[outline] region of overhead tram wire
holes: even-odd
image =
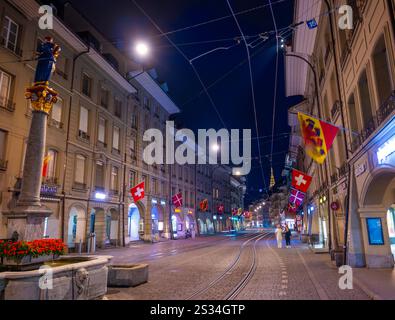
[[[276,57],[275,78],[274,96],[273,103],[273,109],[272,130],[272,136],[271,151],[271,155],[270,162],[273,163],[274,140],[273,138],[275,127],[276,106],[277,102],[277,96],[278,76],[279,52],[279,37],[277,29],[277,24],[272,6],[271,0],[267,0],[269,1],[270,9],[273,21],[274,27],[276,31],[276,40],[277,44],[276,49]]]
[[[255,94],[253,78],[250,54],[248,44],[245,37],[241,27],[237,19],[230,3],[229,0],[227,0],[228,7],[231,12],[237,26],[240,32],[244,42],[248,59],[249,71],[250,78],[251,92],[252,97],[253,107],[255,122],[255,127],[257,135],[258,137],[259,135],[259,129],[257,115],[256,107]],[[266,182],[266,178],[264,173],[263,166],[261,166],[261,172],[265,190],[267,189]],[[261,148],[260,141],[258,138],[257,142],[258,150],[259,157],[261,157]],[[262,163],[260,160],[260,164],[262,165]]]
[[[225,129],[227,127],[220,113],[211,96],[208,91],[197,70],[195,67],[181,49],[177,47],[177,45],[166,35],[164,35],[166,38],[182,56],[191,66],[194,72],[200,83],[204,89],[209,100],[212,106],[221,122]],[[131,0],[135,5],[146,17],[155,27],[159,32],[164,33],[161,29],[155,22],[146,12],[135,0]]]
[[[207,86],[205,88],[209,89],[221,82],[238,69],[246,63],[248,62],[248,58],[245,58],[238,64],[230,70],[214,81]],[[269,40],[265,43],[268,44],[258,49],[253,53],[251,54],[251,58],[253,58],[256,56],[269,46],[271,40]],[[181,108],[182,107],[190,103],[204,93],[204,90],[202,90],[197,94],[192,97],[192,98],[188,99],[185,103],[181,104]],[[293,31],[292,30],[288,30],[288,33]]]
[[[232,15],[225,15],[227,16],[220,17],[203,22],[193,25],[181,28],[166,32],[162,32],[154,37],[168,36],[168,35],[188,30],[203,26],[209,24],[227,19],[232,18]],[[241,11],[235,13],[235,16],[241,15],[262,9],[268,6],[268,4],[265,4]],[[285,2],[290,0],[279,0],[275,2],[273,2],[273,4],[277,4]]]

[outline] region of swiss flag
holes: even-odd
[[[134,200],[134,202],[137,202],[143,199],[145,195],[144,191],[145,187],[145,185],[144,180],[143,182],[132,188],[131,189],[130,191],[132,196]]]
[[[217,210],[219,214],[223,214],[225,209],[223,204],[222,204],[218,206],[217,209]]]
[[[177,208],[182,207],[182,193],[177,193],[179,194],[174,195],[172,198],[173,205]]]
[[[292,174],[292,187],[304,193],[307,193],[307,191],[309,188],[313,178],[304,173],[300,171],[293,169]]]

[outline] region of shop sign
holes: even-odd
[[[334,211],[338,211],[340,208],[340,206],[338,202],[336,201],[335,201],[331,203],[331,209]]]
[[[390,138],[389,138],[387,142],[386,142],[378,148],[377,153],[378,164],[382,164],[390,162],[390,158],[394,156],[395,154],[395,135]]]
[[[362,175],[364,173],[365,173],[367,168],[366,163],[362,163],[362,164],[357,165],[355,169],[355,176],[358,177]]]
[[[58,190],[57,186],[51,186],[44,184],[41,187],[41,194],[48,195],[55,195],[57,192],[57,188]]]

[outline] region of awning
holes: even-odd
[[[287,97],[300,95],[305,97],[308,71],[308,66],[306,62],[298,58],[292,57],[286,57],[285,61],[286,75],[286,95]],[[293,37],[292,48],[287,48],[287,53],[297,55],[309,60],[313,52],[317,33],[317,28],[313,29],[309,29],[306,23],[297,26]],[[313,18],[319,23],[322,5],[322,1],[316,1],[312,4],[312,0],[295,0],[295,12],[294,23],[297,23],[310,20]]]

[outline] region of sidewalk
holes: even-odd
[[[361,288],[367,296],[374,300],[395,300],[395,269],[379,269],[357,268],[353,268],[354,284]],[[320,256],[322,261],[329,267],[335,270],[337,270],[330,258],[329,254],[317,254],[321,252],[317,252],[314,254],[319,260],[318,256]],[[308,248],[307,244],[299,244],[298,247],[301,248],[305,247]],[[313,254],[314,251],[309,248],[310,254]],[[308,255],[306,251],[303,255]]]
[[[385,269],[370,269],[364,268],[358,269],[353,269],[354,273],[354,282],[364,290],[372,299],[377,300],[395,300],[395,270]]]

